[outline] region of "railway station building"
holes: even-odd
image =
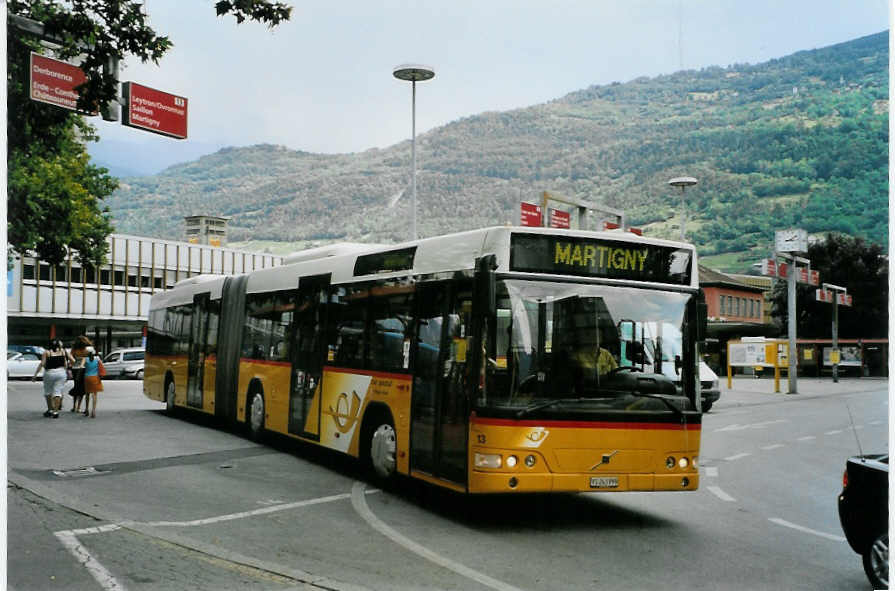
[[[7,342],[11,345],[45,345],[49,338],[60,338],[68,347],[77,335],[85,334],[93,341],[97,350],[104,353],[118,347],[143,346],[150,299],[154,293],[169,289],[177,282],[196,275],[241,273],[282,264],[283,257],[266,253],[256,253],[212,245],[112,233],[107,239],[109,250],[106,263],[98,269],[81,265],[73,251],[62,265],[52,266],[33,256],[15,257],[7,273]]]

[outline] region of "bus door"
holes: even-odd
[[[322,374],[325,357],[325,318],[327,295],[331,274],[300,278],[296,298],[291,353],[292,370],[291,374],[288,432],[319,441],[320,427],[320,416],[319,391],[322,386]],[[317,406],[313,404],[317,394]]]
[[[466,484],[468,413],[466,398],[466,342],[469,313],[471,307],[470,292],[459,293],[454,282],[436,282],[417,285],[417,324],[414,353],[414,368],[411,428],[411,468],[461,484]]]
[[[203,407],[203,394],[205,381],[206,363],[208,352],[208,337],[210,305],[210,293],[203,293],[194,295],[190,326],[187,391],[187,405],[192,407],[199,408]],[[209,386],[213,388],[213,380],[209,380]]]

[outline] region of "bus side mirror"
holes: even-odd
[[[495,271],[497,267],[496,255],[490,254],[482,257],[476,260],[475,273],[475,289],[476,299],[480,309],[484,310],[488,316],[496,314],[496,288]]]

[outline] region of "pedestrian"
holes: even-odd
[[[73,398],[71,412],[80,412],[82,401],[85,395],[84,382],[85,362],[89,352],[93,350],[92,343],[88,337],[82,335],[78,336],[71,350],[71,354],[75,361],[72,370],[73,380],[74,384],[69,393]]]
[[[96,356],[94,351],[90,350],[85,361],[84,388],[87,399],[85,403],[85,407],[84,416],[89,416],[94,419],[96,410],[98,396],[98,392],[104,391],[101,378],[105,373],[105,369],[100,359]],[[90,404],[92,400],[92,412]]]
[[[42,368],[44,369],[43,382],[44,395],[46,400],[47,409],[44,413],[44,417],[59,418],[59,413],[62,403],[62,392],[67,379],[67,368],[71,366],[74,361],[70,354],[64,347],[60,339],[51,339],[41,358],[41,361],[32,377],[32,382],[36,379]]]

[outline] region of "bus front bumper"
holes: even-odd
[[[469,493],[526,493],[549,492],[619,492],[642,491],[693,491],[698,489],[699,481],[699,473],[694,471],[684,471],[667,474],[567,474],[508,472],[489,472],[474,470],[470,472]]]

